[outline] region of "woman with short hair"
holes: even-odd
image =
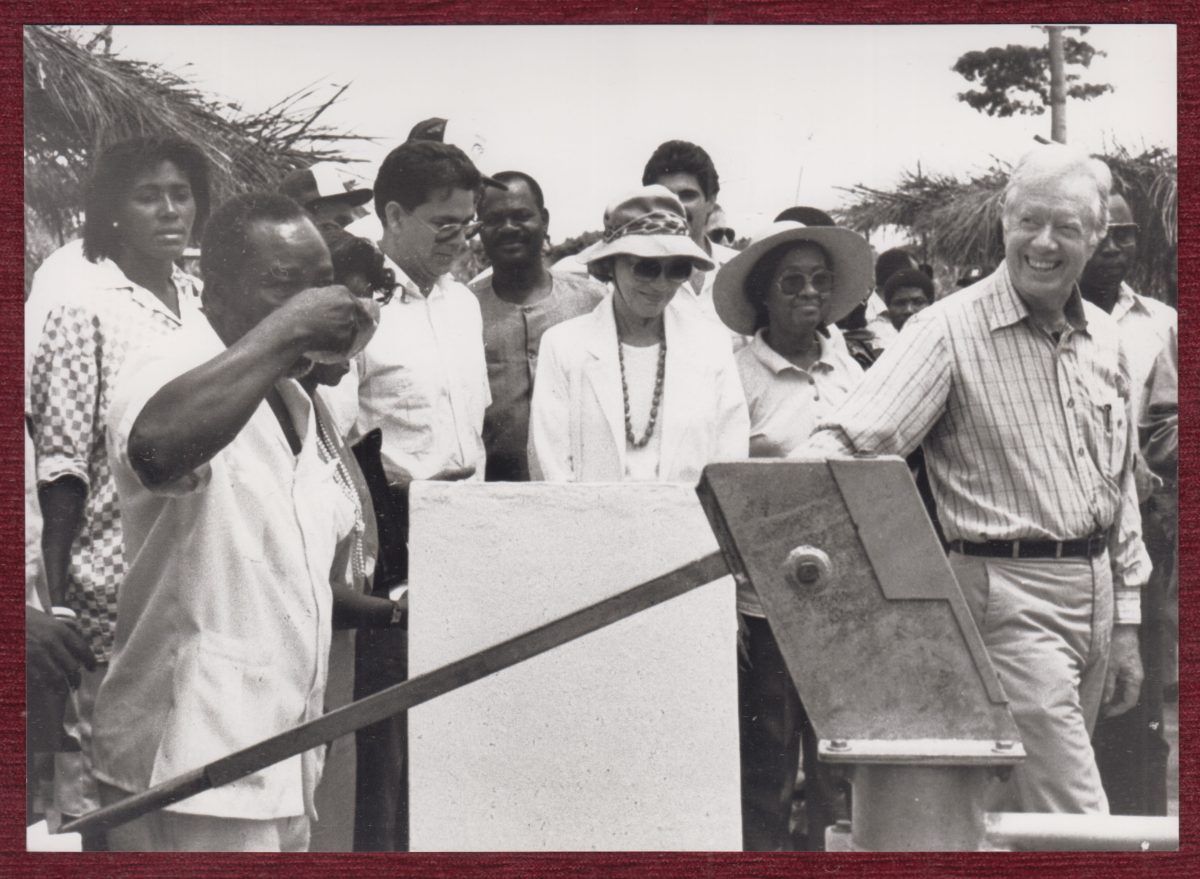
[[[119,505],[106,447],[104,422],[116,376],[131,353],[199,316],[199,282],[175,265],[207,217],[210,202],[208,163],[198,146],[175,138],[135,138],[108,147],[98,158],[87,192],[82,251],[91,264],[77,275],[78,285],[61,293],[45,320],[31,364],[26,407],[36,451],[39,498],[44,517],[43,548],[47,582],[53,604],[70,608],[99,663],[95,671],[85,673],[68,712],[67,732],[81,745],[79,754],[60,754],[56,769],[56,807],[66,816],[78,816],[100,806],[90,763],[90,721],[95,694],[106,671],[116,632],[117,591],[125,573]]]

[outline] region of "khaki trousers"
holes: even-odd
[[[950,562],[1008,697],[1028,757],[1015,768],[1008,782],[996,784],[989,808],[1035,812],[1108,813],[1108,803],[1102,787],[1090,738],[1100,706],[1108,661],[1113,615],[1112,579],[1107,552],[1093,559],[1080,558],[1023,560],[973,557],[951,552]]]

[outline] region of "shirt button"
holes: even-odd
[[[1081,457],[1085,456],[1085,452],[1084,448],[1081,447],[1077,449],[1077,455]]]
[[[1074,406],[1074,400],[1073,398],[1069,398],[1066,404],[1068,408],[1073,408]]]

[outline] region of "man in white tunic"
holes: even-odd
[[[322,712],[331,626],[330,573],[340,535],[328,510],[338,492],[333,469],[320,460],[311,402],[294,378],[310,366],[305,352],[347,351],[373,327],[372,305],[333,285],[331,259],[318,231],[296,203],[281,195],[254,195],[235,198],[213,216],[203,246],[205,320],[194,323],[136,357],[121,376],[108,417],[108,442],[121,504],[128,569],[119,597],[118,622],[112,666],[98,696],[95,724],[95,769],[105,803],[146,789],[317,716]],[[315,749],[116,828],[108,836],[112,850],[306,850],[322,751]]]

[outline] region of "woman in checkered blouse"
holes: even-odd
[[[87,192],[82,252],[91,265],[81,266],[72,289],[59,291],[42,328],[28,378],[26,409],[36,450],[39,498],[45,521],[42,543],[48,587],[53,604],[70,608],[99,663],[95,672],[86,673],[67,710],[66,729],[81,751],[57,756],[54,810],[69,817],[100,807],[90,766],[90,724],[95,694],[106,670],[116,633],[117,590],[125,571],[117,494],[108,462],[104,423],[113,384],[126,358],[143,345],[199,317],[199,282],[175,266],[209,210],[208,162],[196,145],[175,138],[138,138],[111,145],[99,156]]]

